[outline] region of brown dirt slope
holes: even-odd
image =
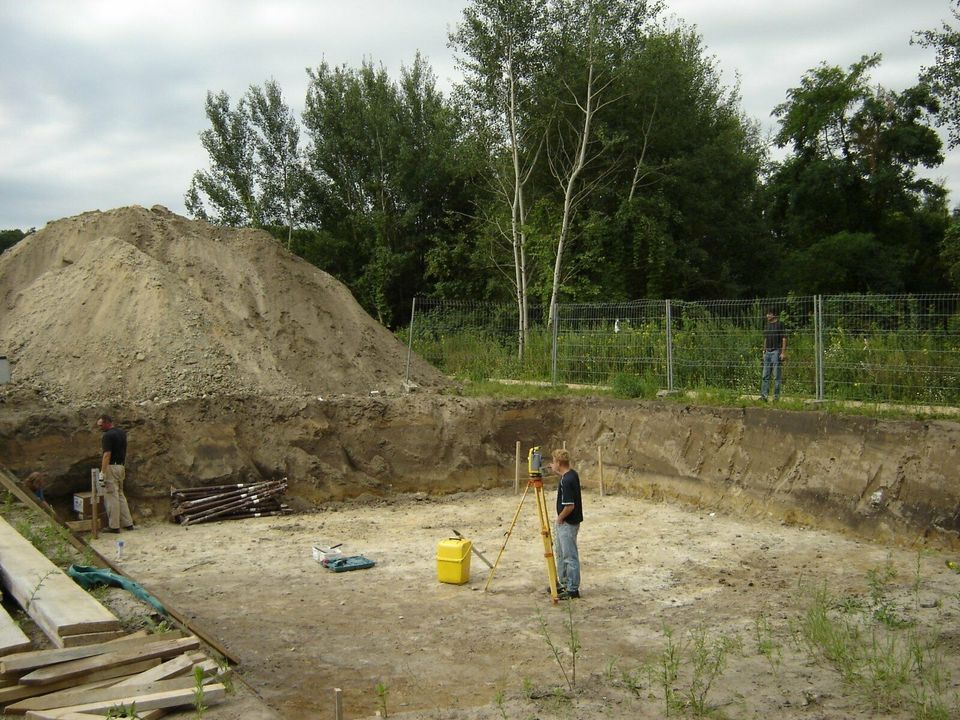
[[[289,253],[266,232],[226,228],[180,217],[157,205],[149,210],[136,206],[104,212],[91,212],[51,223],[0,256],[0,353],[10,357],[14,382],[56,401],[110,403],[219,395],[331,395],[397,391],[405,378],[406,348],[359,306],[346,287],[326,273]],[[443,377],[419,358],[413,358],[410,379],[421,387],[443,384]]]

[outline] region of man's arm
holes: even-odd
[[[101,466],[101,472],[104,478],[106,476],[107,472],[110,461],[113,453],[109,450],[103,451]]]
[[[565,504],[562,510],[557,517],[557,523],[563,523],[568,516],[573,512],[575,508],[575,504],[571,503],[572,504]]]
[[[782,331],[781,342],[780,359],[783,360],[786,352],[787,346],[787,336],[785,332],[786,331]]]

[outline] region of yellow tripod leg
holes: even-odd
[[[559,601],[559,597],[557,585],[557,573],[552,536],[549,510],[543,490],[542,480],[535,480],[535,484],[538,507],[538,513],[544,546],[544,553],[552,601],[556,605]]]
[[[484,592],[486,592],[492,582],[493,576],[512,533],[523,506],[527,493],[530,487],[529,483],[523,494],[505,538],[504,542],[490,571],[484,587]]]

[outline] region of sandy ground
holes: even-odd
[[[122,567],[220,640],[241,661],[236,671],[279,716],[290,719],[333,717],[333,687],[343,688],[344,717],[396,716],[414,718],[528,718],[659,717],[665,715],[664,687],[642,669],[661,667],[669,627],[682,662],[672,690],[682,697],[696,687],[695,639],[738,641],[706,697],[720,718],[833,718],[912,717],[906,706],[881,707],[804,648],[798,627],[815,588],[824,587],[846,608],[869,603],[870,594],[894,615],[916,623],[909,632],[937,640],[936,663],[960,678],[960,576],[944,566],[948,557],[932,551],[877,545],[852,538],[756,518],[740,519],[712,511],[629,497],[588,495],[584,498],[586,519],[580,534],[583,579],[581,600],[551,605],[533,493],[527,497],[487,593],[488,568],[473,555],[468,585],[441,584],[437,579],[437,544],[459,529],[493,562],[521,500],[509,489],[443,497],[411,496],[374,504],[330,506],[317,513],[187,526],[156,522],[126,534]],[[338,544],[346,554],[361,554],[377,562],[373,569],[333,574],[312,559],[312,546]],[[570,677],[570,619],[579,642],[575,682],[566,683],[546,637],[550,637]],[[93,545],[111,555],[116,536],[102,536]],[[948,679],[940,694],[955,703],[958,683]],[[886,583],[869,582],[888,567],[895,573]]]

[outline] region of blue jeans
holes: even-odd
[[[781,388],[782,373],[779,355],[779,350],[763,351],[763,367],[761,389],[760,394],[762,399],[766,399],[769,395],[771,371],[772,371],[775,379],[774,384],[774,395],[775,399],[779,399]]]
[[[577,537],[579,529],[579,524],[557,523],[554,528],[554,550],[558,579],[558,589],[563,588],[569,591],[579,591],[580,579],[580,568],[577,544]]]

